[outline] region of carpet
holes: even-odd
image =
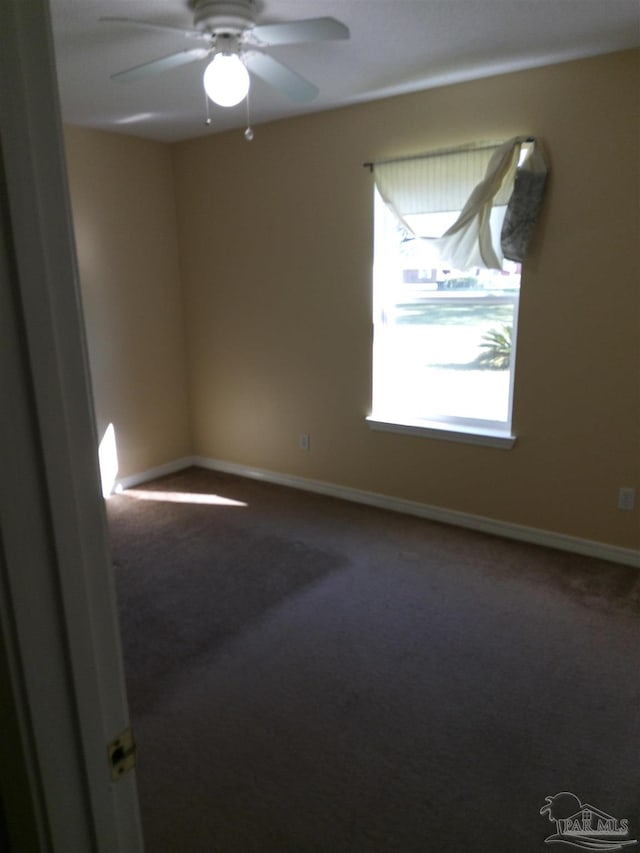
[[[356,853],[367,851],[419,853],[540,853],[558,826],[540,811],[547,798],[565,791],[629,824],[628,839],[640,839],[640,789],[637,757],[640,744],[640,587],[636,570],[238,477],[191,468],[109,499],[108,510],[132,720],[138,743],[138,787],[148,853]],[[206,496],[228,503],[190,503]],[[554,849],[576,849],[556,841]]]

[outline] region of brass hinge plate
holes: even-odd
[[[109,766],[112,780],[116,781],[136,766],[136,746],[132,730],[130,726],[107,746]]]

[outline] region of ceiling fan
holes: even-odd
[[[132,25],[178,33],[200,44],[111,75],[111,79],[124,82],[132,81],[147,75],[171,69],[195,61],[209,58],[203,77],[203,83],[208,97],[221,106],[233,106],[241,102],[248,94],[250,82],[249,71],[296,102],[306,102],[314,99],[319,91],[315,85],[267,53],[265,49],[283,45],[343,39],[348,39],[350,34],[346,25],[331,17],[322,17],[271,24],[256,24],[257,13],[256,0],[194,0],[194,27],[189,29],[120,17],[101,17],[100,21]]]

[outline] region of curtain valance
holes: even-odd
[[[429,241],[437,250],[443,262],[457,269],[466,269],[475,266],[501,270],[503,257],[518,261],[524,259],[543,197],[547,171],[546,161],[540,143],[531,137],[518,136],[501,144],[479,146],[372,164],[378,191],[405,229],[417,239]],[[460,212],[455,221],[443,234],[424,233],[430,218],[426,214]],[[492,209],[506,206],[499,239],[492,232]]]

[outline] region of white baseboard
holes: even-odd
[[[640,551],[503,521],[376,493],[311,479],[199,456],[182,459],[153,470],[119,480],[119,484],[123,489],[192,465],[307,491],[424,518],[430,520],[591,557],[640,568]]]
[[[120,492],[156,478],[173,473],[196,464],[193,457],[184,457],[160,466],[135,474],[117,479],[112,489],[112,494]]]

